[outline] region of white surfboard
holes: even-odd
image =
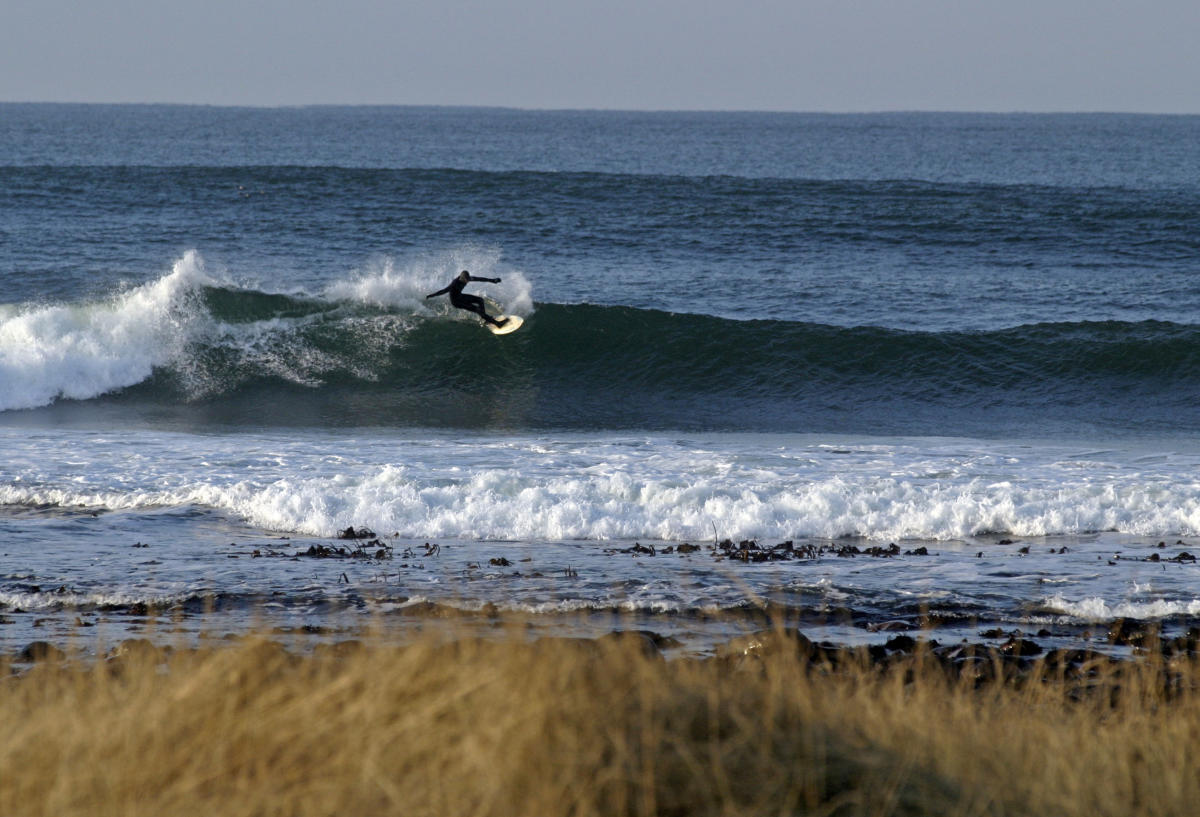
[[[507,319],[503,326],[498,327],[490,323],[484,323],[493,334],[499,335],[508,334],[515,331],[521,327],[523,323],[523,318],[517,315],[511,315],[507,316],[501,313],[502,307],[498,302],[489,297],[484,296],[484,300],[490,314],[499,321],[503,321]]]
[[[517,330],[523,325],[523,318],[517,315],[508,316],[498,315],[496,320],[505,321],[502,326],[496,326],[492,324],[485,324],[492,333],[498,335],[508,334]]]

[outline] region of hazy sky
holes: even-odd
[[[1200,112],[1200,0],[569,0],[90,0],[0,0],[0,101],[168,102],[247,105],[370,104],[492,105],[539,108],[704,109],[819,111],[915,110]]]

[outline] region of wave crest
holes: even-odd
[[[211,283],[199,254],[190,251],[175,263],[171,272],[164,277],[98,303],[85,304],[0,306],[0,411],[47,405],[60,398],[85,400],[145,381],[155,369],[179,360],[204,321],[197,300],[202,287]]]
[[[400,269],[392,259],[380,259],[352,278],[332,284],[321,295],[281,294],[239,288],[211,276],[199,252],[190,249],[160,278],[105,299],[82,303],[0,305],[0,411],[37,408],[63,399],[86,401],[146,383],[164,399],[188,401],[228,395],[258,380],[272,379],[312,388],[322,387],[331,373],[374,382],[386,371],[389,350],[401,344],[417,319],[444,316],[463,317],[444,302],[425,301],[424,294],[440,288],[466,264],[485,276],[500,275],[498,252],[458,251],[424,259]],[[532,314],[531,284],[519,272],[504,270],[504,285],[491,287],[510,313]]]
[[[164,278],[101,302],[77,305],[9,307],[0,314],[0,410],[34,408],[62,399],[147,403],[189,425],[220,413],[222,423],[383,426],[403,427],[741,430],[983,436],[1093,433],[1098,429],[1186,433],[1200,430],[1200,327],[1156,321],[1047,323],[998,330],[933,332],[772,320],[745,321],[618,306],[533,304],[530,282],[492,251],[462,250],[404,262],[383,258],[317,294],[263,292],[213,280],[197,253],[187,253]],[[481,330],[476,317],[425,295],[443,286],[462,267],[504,282],[474,289],[503,301],[503,310],[529,318],[521,332],[499,339]]]

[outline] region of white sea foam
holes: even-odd
[[[1159,536],[1200,536],[1200,484],[1174,479],[1124,476],[1106,481],[985,480],[923,481],[895,477],[878,467],[849,475],[830,463],[791,472],[730,459],[708,464],[677,452],[627,457],[617,468],[588,460],[614,455],[602,445],[564,467],[561,453],[477,451],[468,444],[388,451],[382,439],[377,454],[392,462],[330,461],[324,448],[281,456],[279,466],[254,469],[192,465],[168,442],[161,462],[152,455],[127,464],[119,461],[86,464],[90,485],[65,475],[0,484],[0,504],[129,508],[198,505],[220,508],[258,527],[325,537],[354,525],[413,538],[463,538],[528,540],[621,539],[710,540],[714,535],[769,539],[860,536],[875,539],[955,540],[995,532],[1027,537],[1108,531]],[[219,459],[220,452],[206,451],[206,464]],[[197,441],[211,448],[213,439]]]
[[[517,314],[527,318],[533,311],[532,285],[522,273],[502,263],[500,251],[494,250],[466,248],[401,261],[391,257],[377,257],[350,278],[332,283],[322,293],[323,297],[419,313],[449,313],[451,309],[444,298],[431,300],[424,296],[443,288],[464,269],[479,277],[501,278],[501,284],[475,284],[472,290],[486,295],[499,303],[507,314]]]
[[[199,255],[191,251],[176,262],[170,274],[106,300],[80,304],[0,307],[0,411],[44,406],[60,398],[87,399],[141,382],[150,376],[153,369],[178,357],[197,329],[201,314],[193,301],[201,285],[210,282]]]
[[[1096,596],[1074,601],[1067,599],[1061,595],[1056,594],[1044,600],[1044,607],[1071,617],[1087,621],[1109,621],[1117,618],[1148,619],[1164,618],[1178,615],[1191,616],[1200,615],[1200,598],[1187,601],[1171,600],[1129,601],[1111,602],[1103,598]]]
[[[97,607],[122,607],[140,603],[163,608],[188,599],[193,593],[183,592],[174,594],[150,592],[138,590],[95,592],[80,592],[64,590],[59,592],[31,591],[0,592],[0,609],[31,611],[43,611],[64,608]]]

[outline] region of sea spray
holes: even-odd
[[[471,288],[486,294],[501,305],[506,313],[527,317],[533,312],[532,285],[524,274],[504,263],[498,249],[463,248],[439,253],[426,253],[402,260],[388,255],[375,257],[348,278],[338,280],[325,287],[322,296],[332,301],[344,301],[412,313],[456,314],[444,300],[430,301],[425,296],[442,288],[464,269],[479,277],[499,277],[502,283],[478,285]]]
[[[60,398],[85,400],[147,380],[154,368],[176,362],[204,322],[198,303],[199,288],[210,282],[198,253],[189,252],[176,262],[168,275],[128,291],[100,301],[51,305],[26,304],[6,307],[0,313],[0,411],[44,406]]]

